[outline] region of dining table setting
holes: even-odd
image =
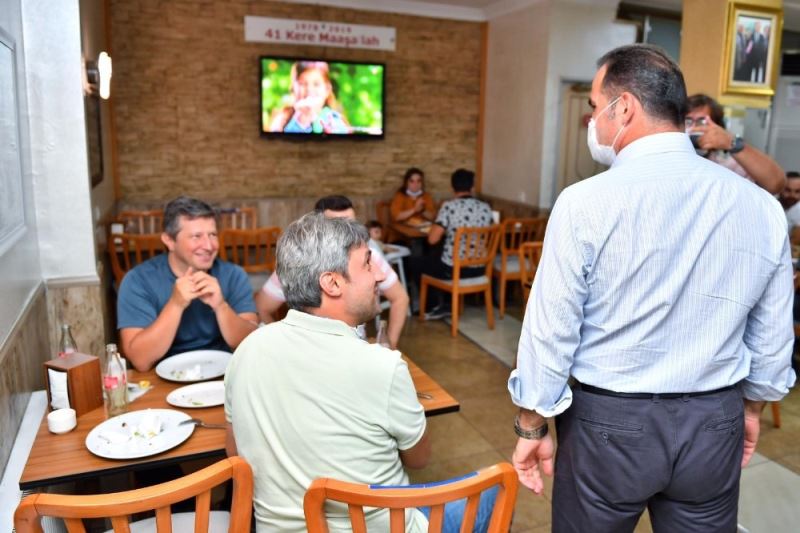
[[[215,350],[199,350],[174,355],[163,360],[154,368],[145,372],[127,369],[128,412],[110,418],[104,405],[74,417],[74,410],[71,421],[51,422],[60,411],[73,411],[64,409],[51,411],[43,416],[19,481],[20,490],[30,490],[62,483],[180,463],[186,461],[225,456],[224,374],[232,354]],[[439,384],[404,354],[418,397],[427,417],[457,411],[460,404]]]

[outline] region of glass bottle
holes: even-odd
[[[77,346],[71,333],[70,324],[63,324],[61,328],[62,329],[58,355],[61,358],[65,357],[69,354],[77,351]]]
[[[380,320],[379,325],[378,334],[377,332],[376,342],[380,345],[385,347],[391,349],[390,342],[388,334],[388,326],[386,320]]]
[[[127,388],[127,378],[116,344],[111,343],[106,346],[106,363],[103,379],[103,385],[105,393],[107,412],[109,417],[117,416],[126,412],[128,407]]]

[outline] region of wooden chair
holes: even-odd
[[[229,533],[248,533],[250,529],[253,491],[253,479],[251,467],[240,457],[230,457],[196,472],[175,480],[140,489],[108,494],[90,495],[66,495],[43,493],[31,495],[24,498],[17,508],[14,517],[14,527],[18,533],[41,533],[40,516],[49,516],[63,518],[70,533],[85,533],[83,519],[110,517],[114,532],[130,532],[129,515],[155,509],[155,522],[159,533],[172,531],[171,525],[178,514],[172,515],[169,505],[194,497],[196,504],[193,532],[207,532],[210,516],[211,489],[233,478],[233,497],[228,528]],[[178,531],[186,531],[185,527]]]
[[[327,478],[315,479],[304,496],[304,510],[308,533],[328,533],[328,527],[324,510],[326,499],[347,504],[352,527],[354,533],[366,533],[366,527],[363,507],[389,508],[390,517],[390,533],[405,532],[405,509],[413,507],[431,507],[429,533],[441,532],[445,503],[468,498],[461,531],[472,531],[477,512],[481,492],[495,485],[500,485],[488,529],[489,533],[508,532],[516,500],[518,485],[516,472],[509,463],[501,463],[480,470],[453,482],[432,484],[428,486],[390,487],[384,488],[345,482]]]
[[[397,241],[400,237],[391,227],[392,222],[390,208],[391,204],[391,200],[379,200],[376,204],[376,219],[383,227],[383,241],[389,243]]]
[[[523,295],[523,306],[527,303],[532,286],[533,281],[541,258],[543,241],[530,241],[521,243],[518,252],[518,263],[520,266],[520,279]]]
[[[107,245],[113,276],[118,287],[124,276],[130,269],[148,259],[166,251],[161,238],[161,233],[155,234],[144,234],[114,233],[109,229],[107,240]]]
[[[451,333],[454,338],[457,334],[461,297],[465,294],[484,292],[485,302],[489,329],[494,329],[494,319],[491,295],[491,286],[493,263],[497,250],[500,233],[500,225],[489,227],[466,227],[458,228],[454,238],[453,263],[453,279],[439,279],[426,274],[421,276],[420,299],[420,319],[424,319],[428,289],[429,285],[438,289],[451,293],[452,310],[451,325]],[[479,277],[461,278],[461,268],[468,267],[485,267],[485,274]]]
[[[257,228],[257,212],[255,207],[236,207],[234,208],[223,208],[218,210],[219,216],[219,230],[232,229],[253,229]]]
[[[520,265],[518,255],[519,248],[522,242],[543,240],[547,221],[547,217],[539,217],[537,218],[510,218],[503,221],[499,249],[499,253],[494,262],[494,275],[499,278],[499,312],[500,318],[504,317],[506,305],[506,290],[508,281],[516,281],[521,279]]]
[[[276,248],[278,239],[281,234],[281,229],[277,226],[252,229],[225,229],[220,234],[220,247],[219,252],[222,259],[239,265],[248,273],[270,272],[274,271],[276,262]]]
[[[131,210],[121,211],[113,222],[122,224],[122,229],[121,233],[136,234],[161,234],[163,230],[163,210],[158,209],[154,210]]]

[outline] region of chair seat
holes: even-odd
[[[515,255],[509,255],[506,259],[506,264],[505,273],[519,273],[520,269],[519,258]],[[496,255],[494,262],[494,268],[498,275],[503,271],[502,266],[502,257]]]
[[[466,278],[459,278],[459,285],[464,286],[472,286],[483,285],[489,283],[489,281],[486,275],[481,276]],[[447,285],[452,286],[454,280],[450,279],[435,278],[431,276],[427,276],[440,283]]]
[[[211,511],[209,517],[209,533],[227,533],[230,520],[230,513],[226,511]],[[185,513],[176,513],[172,514],[172,528],[173,532],[189,532],[194,531],[195,512],[187,512]],[[156,533],[156,528],[155,517],[129,523],[130,533]],[[104,533],[113,533],[114,529],[109,529]]]

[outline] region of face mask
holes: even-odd
[[[593,160],[603,165],[610,166],[614,162],[616,155],[614,148],[616,141],[623,130],[624,126],[619,129],[613,140],[611,145],[601,145],[597,139],[596,122],[594,118],[591,118],[588,125],[587,138],[587,143]],[[604,113],[614,104],[620,99],[617,97],[604,108],[598,115],[598,117]]]
[[[416,198],[420,196],[425,192],[421,189],[417,191],[411,191],[410,189],[406,189],[406,194],[412,198]]]

